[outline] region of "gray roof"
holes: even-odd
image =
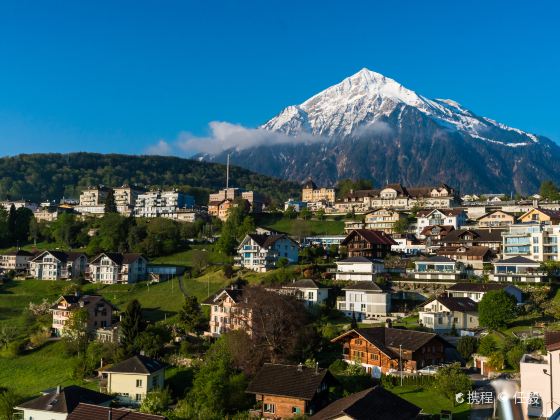
[[[345,259],[336,261],[336,262],[349,263],[383,263],[383,260],[367,258],[368,257],[358,256],[353,256],[355,257],[350,257]]]
[[[119,373],[134,373],[149,374],[161,370],[164,366],[158,361],[145,356],[140,355],[136,355],[119,363],[113,365],[104,370],[104,372]]]
[[[496,261],[495,264],[503,263],[514,264],[539,264],[539,262],[533,260],[522,256],[518,256],[510,258],[504,259],[503,259]]]
[[[19,405],[17,408],[46,411],[61,413],[71,413],[77,407],[79,403],[102,404],[111,401],[114,397],[78,386],[71,385],[38,397]]]
[[[282,286],[284,288],[303,288],[314,289],[327,288],[319,284],[312,279],[301,279],[291,283],[288,283]]]
[[[372,291],[381,292],[382,290],[379,286],[372,281],[364,281],[356,283],[354,285],[348,286],[342,289],[343,290],[355,290]]]
[[[440,256],[432,256],[434,257],[430,257],[417,261],[418,262],[424,262],[443,263],[451,263],[451,262],[455,263],[456,261],[452,259],[446,257]]]

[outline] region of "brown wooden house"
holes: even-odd
[[[402,359],[402,370],[413,372],[429,365],[443,363],[445,359],[445,349],[450,345],[437,334],[403,329],[379,327],[374,328],[362,328],[349,331],[330,341],[342,344],[343,360],[349,363],[360,363],[369,373],[386,373],[391,370],[400,370],[398,361]]]
[[[328,404],[328,388],[337,384],[334,378],[327,369],[311,368],[301,365],[286,365],[265,363],[256,375],[249,385],[246,392],[256,396],[258,409],[252,410],[252,414],[263,418],[281,419],[305,415],[312,415]]]
[[[349,257],[363,257],[375,259],[384,259],[391,250],[391,245],[398,245],[389,235],[381,231],[365,229],[356,229],[351,231],[345,239],[340,243],[347,248]]]

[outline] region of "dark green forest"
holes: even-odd
[[[126,184],[148,187],[175,187],[194,195],[198,203],[205,203],[209,192],[225,187],[226,165],[198,161],[174,157],[84,153],[71,153],[69,154],[23,154],[11,157],[0,158],[0,199],[26,199],[38,202],[42,200],[57,200],[63,197],[78,198],[82,188],[98,184],[109,186],[118,186]],[[269,177],[234,166],[230,168],[230,185],[260,192],[277,205],[289,197],[299,195],[300,189],[298,184]]]

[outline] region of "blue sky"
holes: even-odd
[[[297,103],[367,66],[428,97],[452,98],[480,115],[560,141],[559,105],[560,99],[560,5],[553,1],[343,1],[135,1],[103,1],[1,2],[0,8],[0,155],[37,152],[96,151],[100,152],[143,153],[162,139],[173,143],[183,131],[205,136],[210,121],[224,121],[253,128],[273,116],[286,106]]]

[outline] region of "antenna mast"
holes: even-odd
[[[226,189],[230,188],[229,187],[229,169],[230,159],[230,155],[228,152],[227,157],[226,174]]]

